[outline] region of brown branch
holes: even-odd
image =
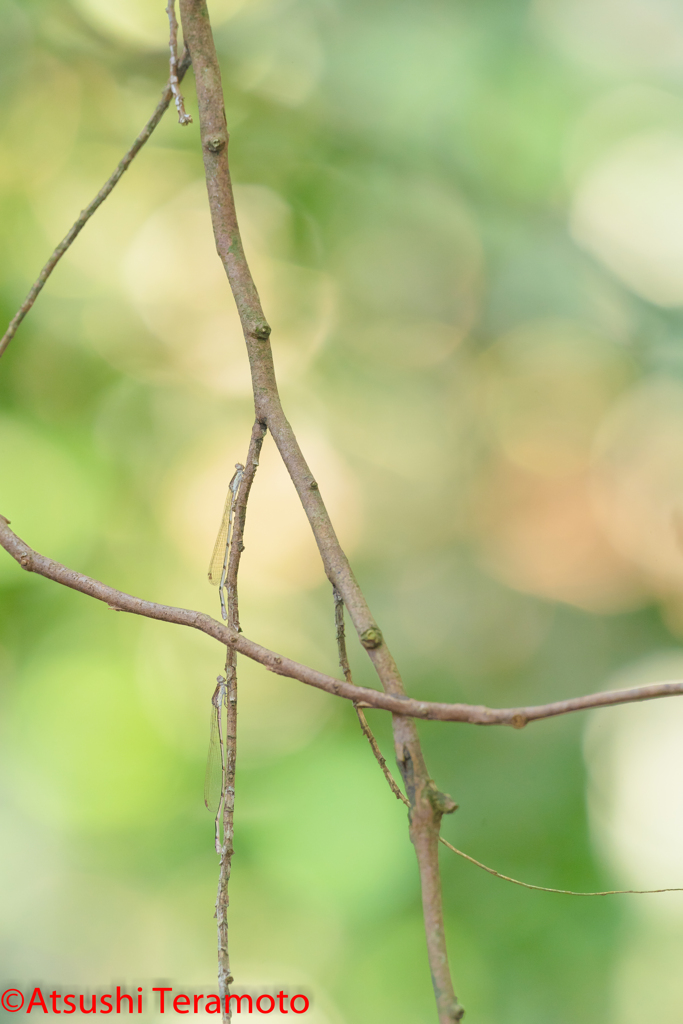
[[[464,1013],[454,994],[447,960],[438,859],[439,828],[442,816],[455,810],[457,805],[429,778],[413,717],[521,726],[534,719],[586,707],[682,692],[683,684],[662,684],[659,691],[622,696],[583,698],[538,708],[496,710],[465,705],[441,705],[408,699],[396,665],[340,546],[321,495],[282,407],[277,388],[268,326],[243,250],[235,210],[227,153],[228,139],[220,73],[205,0],[179,0],[184,35],[195,69],[206,180],[217,250],[224,265],[240,315],[250,362],[257,422],[272,433],[313,530],[328,578],[347,607],[362,644],[372,659],[385,693],[354,686],[347,671],[344,683],[272,653],[241,636],[237,630],[236,593],[234,614],[226,627],[201,613],[151,603],[116,591],[32,552],[8,529],[6,520],[0,518],[0,541],[25,569],[32,570],[108,603],[110,607],[199,628],[227,645],[229,668],[233,668],[236,650],[276,671],[360,703],[392,711],[395,748],[409,803],[410,836],[417,853],[429,958],[440,1024],[459,1021]],[[174,94],[180,114],[183,106],[174,69],[176,25],[173,0],[169,0],[171,78],[157,111],[117,169],[54,252],[0,342],[1,356],[61,256],[119,179],[140,147],[145,143]],[[232,817],[227,821],[231,853]]]
[[[407,806],[410,806],[409,802],[400,789],[387,765],[374,735],[371,730],[363,711],[356,702],[354,705],[361,729],[369,743],[376,760],[380,767],[391,790],[395,797]]]
[[[231,1018],[231,1010],[226,998],[229,994],[229,986],[233,979],[230,970],[228,931],[229,883],[233,855],[237,716],[237,653],[234,645],[227,646],[225,672],[227,688],[227,703],[225,755],[225,775],[223,781],[223,841],[220,852],[220,865],[216,912],[218,936],[218,981],[223,1020],[227,1024]],[[237,635],[240,629],[237,581],[242,551],[248,499],[259,461],[260,453],[266,431],[264,426],[257,421],[253,428],[246,462],[237,496],[234,524],[230,546],[226,581],[227,597],[228,627]]]
[[[179,0],[184,39],[192,57],[195,76],[206,181],[216,246],[231,286],[243,328],[251,369],[256,418],[268,426],[290,475],[312,528],[328,578],[342,597],[362,643],[368,651],[386,693],[405,699],[405,690],[393,658],[370,611],[337,538],[315,480],[307,464],[280,402],[269,340],[270,332],[244,253],[238,226],[228,161],[228,136],[219,66],[205,0]],[[420,870],[427,941],[440,1024],[449,1024],[460,1019],[463,1012],[453,992],[445,946],[437,844],[441,816],[454,808],[453,800],[438,793],[428,774],[414,721],[400,714],[393,722],[396,754],[411,802],[410,834],[417,853]]]
[[[533,890],[576,896],[601,896],[619,894],[652,894],[664,892],[683,891],[683,888],[673,888],[642,890],[615,890],[595,892],[584,892],[547,887],[526,883],[491,868],[455,847],[440,835],[439,841],[450,850],[481,869],[496,877],[522,887]],[[362,731],[367,738],[376,759],[392,792],[400,801],[409,806],[409,802],[400,790],[387,766],[375,737],[361,709],[355,705]]]
[[[343,672],[345,678],[348,683],[353,683],[352,675],[347,653],[346,642],[344,616],[344,604],[342,596],[337,589],[333,585],[333,594],[335,614],[335,624],[336,636],[339,660],[339,665]]]
[[[175,0],[169,0],[166,10],[169,21],[169,40],[170,58],[169,63],[170,67],[169,82],[178,114],[178,121],[182,126],[192,123],[192,117],[187,114],[184,105],[184,98],[179,89],[178,63],[177,48],[178,24],[175,13]]]
[[[0,357],[4,353],[21,323],[31,308],[55,267],[88,221],[112,191],[137,154],[147,141],[160,122],[172,98],[172,86],[170,80],[165,87],[160,100],[153,114],[115,170],[94,198],[81,213],[66,235],[55,249],[32,286],[26,298],[12,319],[0,341]],[[177,80],[181,81],[192,62],[186,48],[177,67]]]
[[[637,688],[599,693],[546,705],[518,708],[498,709],[459,703],[450,704],[419,701],[407,697],[403,698],[348,683],[287,658],[256,643],[205,613],[152,602],[127,594],[75,571],[34,551],[10,529],[7,519],[0,515],[0,544],[18,563],[22,568],[87,595],[108,605],[111,609],[197,629],[224,645],[231,645],[239,653],[262,665],[273,673],[295,679],[331,694],[357,703],[362,707],[388,711],[397,716],[483,725],[510,725],[518,727],[520,717],[532,722],[569,712],[679,695],[683,694],[683,680],[650,684]]]

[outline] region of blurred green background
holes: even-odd
[[[674,0],[374,0],[217,0],[210,4],[223,68],[236,195],[248,256],[269,318],[284,402],[371,605],[415,697],[511,706],[683,675],[683,81],[683,7]],[[217,614],[218,603],[205,574],[233,465],[246,454],[252,414],[247,361],[206,210],[197,124],[181,130],[171,113],[63,261],[0,364],[0,510],[36,549],[128,592]],[[202,634],[122,615],[22,571],[5,555],[0,561],[0,975],[84,985],[165,977],[187,986],[214,984],[216,857],[202,795],[210,700],[222,650]],[[417,874],[403,808],[392,798],[348,705],[242,662],[230,941],[237,982],[309,991],[317,1024],[427,1024],[436,1020],[424,944]],[[420,724],[430,771],[461,807],[442,829],[449,840],[501,871],[540,885],[585,889],[683,885],[683,707],[668,701],[538,723],[521,732],[437,723]],[[54,246],[104,181],[151,112],[167,75],[164,0],[0,0],[0,239],[2,328]],[[473,1024],[680,1024],[682,999],[683,903],[676,895],[579,899],[524,891],[442,851],[448,941],[457,992]],[[267,439],[250,507],[241,588],[245,634],[327,672],[337,673],[331,595],[288,479]],[[369,717],[387,755],[391,754],[389,722],[377,712]],[[374,686],[366,657],[353,643],[355,679]],[[191,73],[183,87],[196,115]]]

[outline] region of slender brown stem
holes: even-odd
[[[277,386],[266,318],[244,252],[237,221],[228,160],[228,136],[219,66],[205,0],[179,0],[184,39],[191,55],[195,74],[206,181],[216,246],[230,283],[241,321],[250,362],[256,417],[268,426],[292,479],[316,539],[328,578],[342,597],[362,643],[368,651],[386,693],[405,698],[405,691],[396,665],[358,585],[336,535],[318,487],[283,411]],[[414,722],[401,714],[393,722],[396,756],[405,780],[409,765],[411,784],[411,836],[419,862],[431,969],[441,1024],[459,1020],[463,1013],[453,993],[445,948],[436,844],[441,815],[455,806],[450,798],[441,795],[439,807],[429,796],[437,790],[429,778]]]
[[[227,647],[225,669],[227,702],[224,741],[224,769],[222,783],[222,811],[223,839],[220,848],[219,875],[215,915],[217,922],[218,958],[218,986],[221,1003],[222,1020],[228,1024],[231,1018],[231,1010],[228,1003],[229,987],[233,979],[230,969],[228,929],[229,884],[233,853],[236,755],[237,693],[236,653],[234,648]]]
[[[392,792],[397,798],[407,806],[410,806],[409,802],[400,789],[388,767],[373,733],[372,732],[362,709],[356,704],[354,704],[360,726],[366,738]]]
[[[485,865],[471,856],[456,848],[440,836],[440,842],[450,850],[471,863],[496,877],[527,889],[558,894],[577,896],[599,896],[629,894],[653,894],[667,892],[682,892],[683,888],[668,888],[644,890],[615,890],[592,892],[585,892],[546,887],[526,883],[501,873]]]
[[[395,796],[407,806],[410,806],[409,801],[401,791],[387,765],[365,715],[358,702],[354,702],[354,708],[362,731],[366,738],[391,790]],[[344,606],[342,597],[334,587],[333,592],[335,607],[335,624],[340,666],[348,683],[352,683],[352,676],[347,654],[344,623]]]
[[[225,741],[225,770],[223,782],[223,840],[220,852],[220,864],[216,911],[218,938],[218,984],[224,1022],[229,1022],[232,1014],[226,1000],[232,978],[230,967],[228,933],[229,884],[233,854],[237,725],[237,652],[234,646],[227,645],[225,672],[227,692],[227,707]],[[248,500],[266,431],[264,426],[257,421],[253,427],[248,454],[237,497],[234,524],[230,548],[226,583],[227,596],[228,628],[239,634],[239,610],[237,580],[241,558]]]
[[[235,651],[253,659],[277,674],[283,674],[353,700],[346,683],[323,675],[261,647],[237,633],[231,625],[227,626],[202,613],[159,604],[128,595],[44,557],[31,549],[10,529],[6,518],[0,515],[0,544],[26,571],[33,572],[106,603],[109,608],[199,629],[228,647],[228,655]],[[232,577],[235,581],[240,560],[247,502],[265,430],[258,422],[254,427],[245,474],[238,496],[238,507],[241,511],[236,521],[236,542],[230,558],[235,560]],[[676,888],[645,890],[615,890],[600,892],[578,892],[528,884],[501,873],[459,850],[439,835],[439,841],[455,853],[491,874],[525,888],[568,895],[595,896],[618,894],[645,894],[683,890]],[[649,699],[683,693],[683,682],[654,684],[632,690],[615,691],[611,694],[595,694],[594,699],[610,696],[618,698],[612,704]],[[393,779],[361,708],[354,702],[361,726],[394,795],[407,805],[411,805]],[[360,687],[350,687],[357,693],[376,696],[381,703],[366,706],[384,707],[384,702],[393,700],[386,695]],[[232,852],[232,810],[227,828]],[[219,935],[219,949],[227,949],[227,929],[223,946]],[[234,762],[232,772],[232,795],[234,800]],[[231,981],[227,960],[227,984]],[[497,714],[493,709],[486,709],[492,715]],[[468,705],[451,705],[464,709]],[[605,705],[593,702],[592,707]],[[471,722],[475,719],[458,719]],[[229,878],[229,863],[226,884]]]
[[[396,716],[484,725],[517,725],[520,718],[532,722],[575,711],[674,696],[683,695],[683,681],[658,682],[635,688],[599,693],[546,705],[497,709],[478,705],[437,703],[397,697],[368,688],[350,684],[287,658],[258,644],[204,613],[151,602],[122,592],[48,558],[33,550],[10,529],[7,519],[0,515],[0,544],[25,571],[32,572],[105,603],[112,609],[197,629],[224,645],[234,645],[235,650],[278,675],[289,677],[365,707],[389,711]]]
[[[160,100],[153,114],[115,170],[94,198],[81,213],[66,235],[55,249],[32,286],[26,298],[12,319],[4,335],[0,340],[0,357],[4,353],[22,321],[30,310],[53,270],[88,221],[112,191],[137,154],[147,141],[161,120],[172,98],[172,88],[170,80],[165,87]],[[181,81],[190,65],[190,55],[186,48],[177,67],[177,80]]]
[[[414,701],[407,696],[395,662],[338,541],[318,487],[283,410],[278,393],[268,326],[244,253],[237,222],[228,162],[228,140],[220,73],[205,0],[180,0],[181,18],[187,48],[195,69],[206,180],[217,250],[225,268],[239,312],[249,357],[257,422],[250,447],[252,471],[258,464],[258,454],[265,430],[270,430],[306,513],[335,594],[337,635],[345,681],[338,680],[264,649],[240,634],[237,600],[237,578],[247,500],[253,476],[241,484],[242,512],[239,540],[230,551],[227,626],[199,612],[151,603],[122,593],[33,552],[7,526],[8,521],[0,516],[0,543],[23,567],[107,603],[111,608],[198,628],[227,646],[227,760],[224,780],[223,839],[217,909],[219,940],[219,979],[221,995],[227,994],[230,980],[227,938],[228,881],[230,874],[233,833],[236,705],[236,653],[242,653],[279,674],[287,675],[353,701],[362,727],[395,794],[409,805],[410,835],[418,860],[429,959],[440,1024],[459,1022],[464,1012],[454,995],[446,951],[438,857],[438,841],[489,872],[516,883],[451,846],[439,836],[441,817],[457,809],[453,799],[438,790],[427,770],[413,718],[427,718],[483,724],[506,724],[520,728],[530,721],[587,708],[683,693],[682,682],[665,683],[535,707],[497,710],[478,706]],[[1,357],[55,266],[91,216],[102,203],[156,127],[173,95],[181,123],[189,123],[178,85],[191,59],[187,55],[177,63],[177,24],[173,0],[168,0],[171,77],[156,111],[118,167],[54,251],[0,342]],[[384,693],[353,685],[346,653],[343,620],[344,603],[382,684]],[[408,796],[403,796],[392,778],[360,707],[376,707],[391,711],[396,756]]]
[[[343,672],[345,678],[348,683],[353,683],[351,669],[349,664],[346,643],[344,616],[344,605],[343,598],[335,586],[333,586],[333,594],[335,614],[335,622],[336,636],[339,660],[339,665]]]
[[[662,892],[683,891],[681,888],[654,889],[648,890],[616,890],[593,892],[583,892],[546,887],[523,882],[489,867],[455,847],[441,836],[439,836],[440,843],[459,856],[492,875],[516,885],[532,890],[575,896],[599,896],[621,894],[653,894]],[[362,710],[354,704],[360,722],[361,728],[369,743],[376,759],[392,792],[400,801],[409,806],[409,802],[399,788],[389,769]]]

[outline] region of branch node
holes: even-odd
[[[427,796],[436,813],[440,816],[452,813],[458,809],[458,804],[447,794],[440,791],[437,787],[433,780],[430,780],[426,788]]]
[[[383,642],[382,632],[378,626],[375,625],[365,630],[361,635],[360,638],[362,645],[367,649],[374,649],[379,647]]]
[[[253,331],[254,335],[257,339],[265,341],[269,339],[271,332],[271,328],[267,322],[264,321],[254,324]]]
[[[217,134],[208,138],[204,144],[207,149],[212,153],[218,153],[224,149],[228,141],[227,131],[225,134]]]
[[[527,717],[523,714],[518,712],[513,715],[510,719],[510,725],[514,728],[519,730],[525,727],[528,721]]]

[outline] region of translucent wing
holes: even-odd
[[[227,563],[231,536],[232,522],[235,504],[244,469],[243,464],[237,463],[235,473],[231,479],[225,505],[223,516],[211,559],[208,574],[208,579],[213,586],[220,586]]]
[[[204,802],[208,810],[214,813],[218,810],[222,792],[223,773],[222,766],[222,754],[218,724],[218,710],[213,705],[211,709],[210,732],[210,741],[207,759],[204,794]]]
[[[226,501],[223,516],[211,559],[208,574],[208,578],[210,583],[215,586],[219,586],[222,575],[230,526],[231,514],[233,495],[229,490]]]

